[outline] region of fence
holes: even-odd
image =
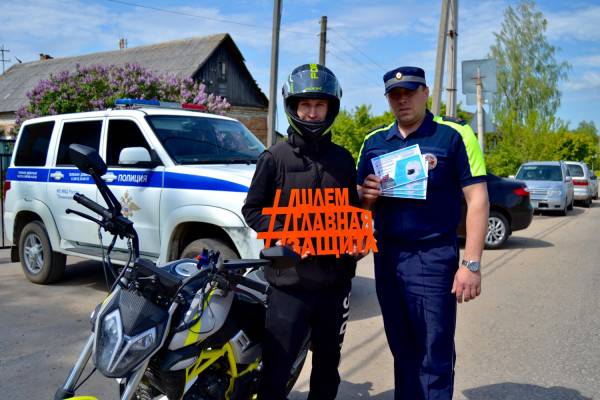
[[[8,248],[8,243],[4,228],[4,185],[7,171],[11,158],[15,140],[11,138],[4,138],[0,138],[0,208],[0,221],[1,237],[0,248]]]

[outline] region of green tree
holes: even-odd
[[[597,167],[597,160],[599,152],[599,145],[600,139],[596,128],[593,122],[582,121],[575,130],[568,132],[563,132],[560,136],[556,148],[556,154],[560,159],[574,161],[582,161],[591,166]]]
[[[332,137],[334,142],[346,148],[353,156],[356,160],[365,137],[367,133],[380,126],[384,126],[394,121],[394,117],[392,113],[387,110],[383,115],[377,116],[371,115],[371,107],[367,105],[359,105],[351,111],[342,110],[338,116],[332,128]]]
[[[537,133],[544,133],[554,129],[557,121],[555,113],[560,104],[561,93],[558,88],[559,81],[566,79],[570,65],[566,62],[557,62],[555,55],[558,49],[549,43],[546,37],[547,21],[541,12],[537,11],[534,0],[523,0],[514,8],[510,6],[505,10],[500,32],[494,33],[496,40],[490,51],[490,57],[497,61],[497,82],[498,90],[493,109],[496,121],[501,132],[509,135],[520,130],[533,127]]]
[[[553,132],[546,132],[540,135],[532,124],[524,124],[518,132],[503,132],[500,139],[493,149],[486,154],[486,166],[489,171],[501,176],[507,176],[515,174],[519,166],[523,163],[529,161],[540,161],[544,160],[549,161],[562,159],[556,153],[557,144],[559,140],[559,133]],[[530,115],[531,120],[538,119],[537,115]],[[560,125],[560,131],[565,130],[564,126]]]

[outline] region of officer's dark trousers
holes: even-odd
[[[455,354],[454,347],[454,336],[456,321],[456,298],[451,292],[454,276],[458,266],[458,250],[456,238],[453,236],[415,243],[378,237],[379,252],[375,254],[375,268],[376,288],[384,322],[385,331],[394,360],[395,384],[395,400],[448,400],[452,398],[453,390]]]
[[[309,400],[331,400],[335,399],[340,381],[338,370],[341,349],[349,311],[349,300],[351,283],[340,286],[314,291],[310,291],[273,288],[269,298],[269,304],[266,316],[266,329],[263,347],[263,364],[262,377],[259,395],[259,400],[282,400],[286,398],[286,384],[289,378],[292,365],[295,361],[307,335],[311,333],[312,363]]]

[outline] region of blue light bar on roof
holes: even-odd
[[[177,109],[188,108],[186,106],[176,102],[170,102],[160,101],[152,99],[141,99],[124,98],[115,100],[115,106],[126,106],[149,107],[155,107],[166,108]],[[198,105],[198,107],[205,107],[202,109],[206,109],[206,107],[202,105]],[[199,108],[192,108],[196,110]],[[195,104],[191,106],[196,106]]]
[[[160,106],[160,102],[157,100],[141,99],[121,98],[123,99],[118,99],[115,101],[115,105],[126,106],[142,105],[151,106]]]

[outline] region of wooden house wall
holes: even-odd
[[[253,83],[253,79],[240,65],[243,61],[235,59],[230,51],[228,51],[227,46],[222,44],[214,52],[194,78],[206,84],[208,92],[217,94],[226,97],[231,104],[237,106],[262,107],[268,107],[268,103],[256,90]],[[219,70],[220,62],[226,63],[226,73],[224,79]]]

